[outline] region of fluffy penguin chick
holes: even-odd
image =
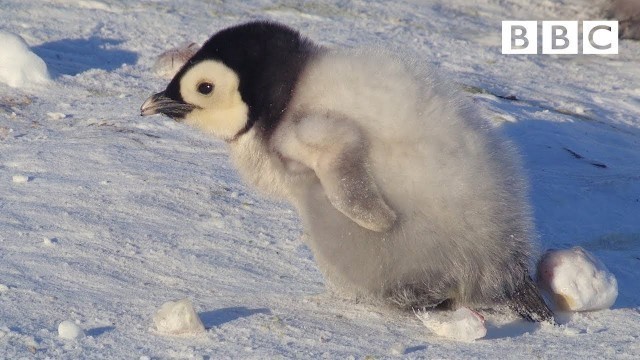
[[[219,31],[182,67],[163,92],[153,95],[142,105],[141,115],[161,113],[197,127],[228,142],[232,158],[245,180],[267,193],[288,199],[299,210],[316,261],[330,286],[342,294],[394,303],[406,308],[432,307],[442,303],[476,307],[506,303],[528,320],[549,320],[553,317],[528,274],[532,235],[528,207],[524,196],[525,186],[511,146],[496,136],[484,120],[430,71],[421,65],[379,50],[331,50],[316,45],[286,26],[265,22],[252,22]]]

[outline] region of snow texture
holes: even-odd
[[[613,274],[609,272],[605,265],[584,249],[578,246],[567,250],[550,250],[545,253],[538,266],[538,276],[542,287],[550,292],[558,308],[562,310],[575,311],[587,311],[608,309],[614,304],[618,294],[617,280]]]
[[[186,298],[178,301],[170,301],[163,304],[153,317],[153,321],[158,332],[169,335],[186,335],[204,332],[205,328],[197,313],[196,313],[190,300]]]
[[[22,87],[34,84],[43,84],[50,81],[46,63],[38,56],[32,52],[26,42],[18,35],[8,32],[0,31],[0,61],[0,82],[8,85],[12,87]]]
[[[0,359],[39,358],[72,359],[261,358],[448,358],[463,359],[494,358],[639,359],[640,355],[640,66],[640,41],[620,40],[620,55],[510,56],[500,54],[500,21],[516,19],[575,20],[601,18],[591,0],[536,1],[522,0],[277,1],[259,0],[224,2],[197,0],[4,0],[0,9],[1,31],[20,35],[46,63],[53,82],[34,88],[13,88],[0,82],[0,283],[7,287],[0,291]],[[413,314],[347,301],[325,293],[323,280],[304,242],[299,220],[291,207],[260,197],[242,183],[228,160],[226,144],[163,117],[141,118],[138,111],[144,99],[168,85],[151,69],[158,55],[186,41],[202,43],[215,31],[254,18],[284,22],[326,46],[352,47],[370,45],[404,48],[437,68],[450,82],[459,84],[503,133],[519,148],[531,184],[530,193],[541,250],[581,246],[603,262],[618,281],[619,296],[609,310],[557,314],[559,326],[529,324],[500,309],[478,310],[486,320],[487,336],[473,342],[455,342],[430,334]],[[176,298],[193,298],[206,331],[195,337],[163,336],[153,329],[153,315],[161,303]],[[64,318],[80,325],[87,336],[72,342],[58,337],[57,326]],[[28,176],[28,183],[13,182],[13,175]],[[42,239],[57,239],[51,247]]]
[[[468,342],[482,338],[487,335],[487,330],[484,324],[484,318],[477,313],[465,307],[461,307],[455,311],[442,313],[432,312],[423,312],[417,313],[417,316],[427,328],[436,335],[451,339]]]

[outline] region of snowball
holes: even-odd
[[[171,79],[179,70],[200,48],[198,44],[191,42],[186,42],[175,48],[166,51],[157,57],[152,70],[159,76],[164,78]]]
[[[456,340],[465,341],[469,342],[486,336],[487,330],[484,324],[484,318],[479,314],[467,308],[463,307],[453,312],[443,312],[435,313],[427,312],[417,313],[416,315],[430,331],[440,336]]]
[[[156,313],[153,318],[154,323],[158,332],[172,335],[193,334],[205,331],[204,325],[195,311],[190,300],[185,298],[181,300],[173,302],[171,301],[164,303]]]
[[[84,337],[84,331],[77,325],[73,321],[65,320],[60,323],[58,327],[58,333],[59,337],[66,339],[76,339]]]
[[[21,87],[32,84],[40,84],[50,82],[50,77],[45,62],[39,57],[31,51],[29,47],[21,37],[15,34],[3,31],[0,31],[0,44],[3,44],[0,48],[0,82],[4,83],[12,87]]]
[[[389,350],[389,351],[391,354],[392,355],[399,356],[404,354],[406,350],[405,346],[401,343],[394,343]]]
[[[47,115],[51,120],[60,120],[66,118],[66,114],[57,112],[48,112]]]
[[[6,285],[0,283],[0,294],[4,293],[9,291],[9,287]]]
[[[559,309],[573,311],[586,311],[606,309],[613,305],[618,295],[617,281],[614,275],[598,260],[584,249],[580,247],[576,247],[566,250],[550,250],[545,253],[538,265],[538,275],[540,286],[551,294]]]
[[[12,181],[15,183],[20,183],[20,184],[28,182],[30,179],[30,177],[29,176],[21,175],[15,175],[12,177]]]

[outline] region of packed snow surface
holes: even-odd
[[[46,63],[37,55],[32,52],[23,38],[18,35],[4,31],[0,31],[0,82],[8,85],[12,87],[22,87],[27,85],[48,83],[50,79]]]
[[[417,317],[421,320],[425,327],[435,334],[446,338],[463,341],[472,341],[482,338],[487,335],[487,330],[484,324],[484,318],[479,314],[465,307],[462,307],[454,311],[442,312],[430,312],[426,311],[417,313]]]
[[[163,334],[174,335],[186,335],[204,332],[205,328],[197,313],[196,313],[190,300],[186,298],[178,301],[170,301],[163,304],[153,317],[153,321],[158,332]]]
[[[545,253],[538,266],[538,276],[542,287],[551,293],[555,303],[559,309],[573,311],[587,311],[607,309],[613,305],[618,295],[617,281],[614,275],[608,270],[604,264],[583,248],[578,247],[566,250],[550,250]]]
[[[501,21],[517,19],[563,20],[598,19],[591,0],[536,1],[522,0],[277,1],[143,0],[3,0],[0,7],[0,31],[22,36],[32,52],[45,61],[52,79],[46,86],[15,88],[0,82],[0,285],[0,354],[0,359],[145,359],[386,358],[390,357],[466,359],[489,358],[640,359],[640,81],[640,42],[620,40],[620,55],[510,56],[500,54]],[[163,117],[139,117],[139,107],[147,97],[165,88],[168,81],[153,73],[157,56],[186,42],[204,43],[217,30],[253,19],[275,20],[294,27],[322,45],[338,47],[377,46],[402,48],[436,67],[446,80],[457,84],[520,152],[530,181],[530,196],[541,249],[582,247],[599,259],[617,279],[619,295],[610,310],[558,313],[556,326],[525,323],[505,309],[478,310],[485,319],[486,336],[472,342],[452,341],[429,332],[414,314],[338,298],[329,294],[302,236],[299,218],[291,207],[259,196],[241,182],[229,161],[225,143]],[[191,298],[206,330],[197,336],[165,336],[156,330],[152,318],[162,302]],[[57,326],[64,319],[80,324],[86,335],[72,342],[58,337]]]

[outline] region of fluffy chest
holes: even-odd
[[[315,177],[312,170],[304,165],[288,157],[284,156],[270,145],[265,139],[259,139],[256,130],[252,130],[231,144],[230,149],[232,159],[244,180],[267,195],[293,200],[295,194],[304,184],[314,181]]]

